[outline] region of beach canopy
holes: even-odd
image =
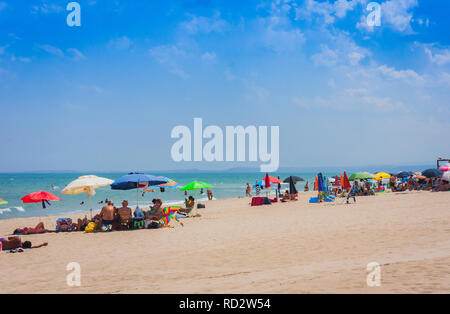
[[[376,173],[375,176],[375,180],[388,179],[392,176],[391,175],[385,172],[378,172],[380,173]]]
[[[295,185],[297,182],[306,181],[302,178],[297,176],[291,176],[286,178],[282,181],[285,183],[290,183],[291,177],[293,182]]]
[[[1,198],[0,199],[0,205],[8,204],[9,203]]]
[[[194,181],[189,183],[179,190],[182,191],[189,191],[201,189],[208,188],[213,188],[213,186],[204,182],[196,181]]]
[[[442,166],[438,169],[442,172],[445,172],[450,171],[450,164],[446,164]]]
[[[437,178],[442,176],[443,174],[442,172],[436,169],[428,169],[424,171],[423,170],[422,175],[428,178]]]
[[[340,180],[338,176],[336,175],[334,179],[334,187],[339,187],[340,185]]]
[[[353,181],[357,179],[374,179],[375,177],[375,176],[369,173],[365,172],[357,172],[352,174],[349,179],[351,181]]]
[[[130,173],[127,175],[121,177],[111,184],[111,188],[114,190],[128,190],[140,188],[150,186],[168,183],[168,178],[160,177],[155,176],[142,173],[139,173]]]
[[[95,195],[95,189],[106,186],[111,185],[114,181],[109,179],[100,177],[93,175],[87,175],[85,176],[81,176],[77,179],[69,183],[61,192],[62,194],[69,195],[74,195],[78,194],[85,193],[89,196]]]

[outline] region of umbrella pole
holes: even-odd
[[[93,213],[92,204],[92,199],[90,195],[88,195],[89,199],[90,207],[90,211],[91,221],[92,219],[92,211]]]
[[[41,202],[40,213],[39,223],[40,221],[41,223],[42,210],[42,206],[43,206]]]

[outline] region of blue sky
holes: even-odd
[[[219,169],[237,165],[222,163],[174,163],[170,157],[170,149],[175,140],[170,138],[170,131],[177,125],[193,126],[193,117],[202,117],[204,125],[280,125],[280,165],[292,167],[418,163],[433,163],[437,157],[450,156],[448,137],[450,133],[450,38],[449,1],[399,0],[381,1],[381,27],[368,27],[366,21],[368,0],[316,1],[312,0],[234,1],[192,0],[178,1],[81,0],[81,27],[67,27],[67,1],[21,0],[10,1],[0,0],[0,105],[2,116],[0,127],[0,171],[61,170],[113,170],[202,168]]]

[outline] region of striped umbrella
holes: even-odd
[[[445,172],[450,171],[450,164],[446,164],[442,166],[438,169],[442,172]]]
[[[0,199],[0,205],[8,204],[9,203],[1,198]]]
[[[157,187],[166,188],[175,188],[179,186],[179,183],[178,183],[172,179],[166,177],[160,176],[158,177],[167,180],[167,183],[162,184],[158,185],[156,185]]]

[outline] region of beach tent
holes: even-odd
[[[126,190],[137,189],[137,206],[138,208],[139,194],[139,188],[145,188],[152,185],[156,185],[168,183],[168,178],[159,177],[142,173],[136,173],[132,172],[127,175],[121,177],[111,184],[111,188],[114,190]]]
[[[51,193],[42,191],[37,191],[39,192],[34,192],[23,197],[20,199],[25,203],[41,203],[40,217],[39,221],[41,221],[42,211],[43,207],[44,209],[46,208],[46,204],[50,205],[49,201],[61,201],[61,199]]]
[[[86,193],[89,199],[90,207],[91,219],[92,217],[92,201],[91,196],[94,196],[96,194],[95,189],[106,186],[111,185],[114,181],[106,178],[100,177],[93,175],[87,175],[85,176],[81,176],[75,180],[69,183],[61,192],[62,194],[69,195],[75,195],[79,194]]]

